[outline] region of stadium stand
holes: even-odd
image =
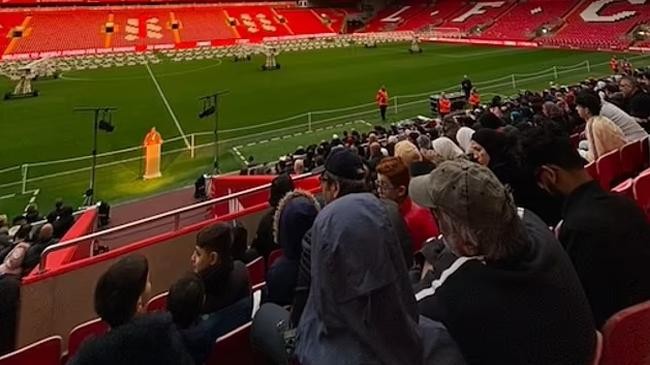
[[[650,9],[643,5],[635,5],[626,1],[590,0],[580,4],[566,19],[566,25],[556,34],[543,40],[544,44],[556,46],[570,46],[580,48],[623,49],[631,44],[631,40],[628,35],[637,25],[646,22],[650,19]]]
[[[499,21],[512,7],[516,5],[516,1],[497,1],[493,2],[484,2],[468,3],[462,8],[451,15],[439,27],[448,27],[459,28],[462,32],[479,34],[483,30]],[[443,0],[440,2],[455,2],[452,0]],[[448,7],[451,5],[444,5]]]
[[[481,34],[481,38],[495,39],[530,40],[539,36],[535,33],[544,25],[562,18],[572,9],[573,9],[578,1],[550,0],[531,0],[533,1],[519,2],[506,14],[499,19],[500,20]]]
[[[179,32],[182,40],[208,41],[218,39],[230,39],[237,38],[237,34],[233,30],[227,23],[227,19],[223,9],[210,7],[195,7],[191,8],[179,8],[174,10],[176,16],[182,23],[182,27]]]
[[[292,32],[296,34],[308,34],[329,33],[334,32],[334,29],[324,24],[318,14],[314,10],[292,9],[282,9],[276,8],[275,11],[276,16],[280,19],[284,19],[285,23],[290,27]]]

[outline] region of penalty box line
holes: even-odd
[[[188,139],[181,126],[179,121],[176,116],[163,91],[151,69],[148,62],[144,64],[150,76],[150,77],[154,84],[168,112],[175,124],[188,149],[190,149],[191,145]]]

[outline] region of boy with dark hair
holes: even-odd
[[[249,284],[248,273],[245,266],[242,262],[233,260],[231,251],[233,238],[231,225],[223,222],[219,222],[200,231],[198,235],[194,252],[191,258],[193,268],[203,281],[206,293],[206,300],[201,313],[210,314],[229,306],[244,298],[249,297]]]
[[[250,321],[251,307],[250,300],[245,298],[230,306],[210,315],[201,317],[200,315],[205,299],[205,289],[201,279],[196,273],[188,273],[170,287],[167,302],[167,309],[171,313],[173,320],[180,332],[185,347],[194,360],[196,365],[204,364],[216,340],[220,337]]]
[[[164,315],[136,315],[144,312],[145,303],[151,289],[147,259],[141,255],[130,255],[115,263],[99,278],[95,291],[95,310],[102,320],[108,323],[112,330],[102,336],[85,342],[78,353],[69,363],[73,365],[129,365],[133,364],[146,365],[150,364],[163,365],[191,365],[192,361],[184,348],[180,335],[168,316]]]
[[[537,183],[551,194],[565,196],[565,204],[562,214],[563,221],[559,233],[559,238],[572,261],[589,300],[596,324],[600,328],[611,315],[624,308],[650,299],[650,269],[647,264],[650,260],[650,228],[644,214],[634,202],[624,197],[605,192],[584,168],[582,160],[567,137],[555,135],[551,130],[536,128],[526,132],[522,143],[526,162],[535,172]]]

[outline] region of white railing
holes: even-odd
[[[335,109],[309,111],[277,120],[258,123],[252,125],[220,130],[220,144],[244,145],[246,140],[254,140],[268,136],[273,137],[285,134],[289,131],[310,132],[317,127],[376,113],[376,105],[373,101],[363,104]],[[91,155],[87,155],[59,160],[32,162],[0,169],[0,182],[3,176],[15,176],[19,170],[19,178],[13,181],[0,183],[0,189],[18,187],[22,194],[30,193],[27,184],[39,181],[82,172],[90,170]],[[535,72],[520,74],[512,74],[489,80],[474,82],[481,91],[510,88],[514,91],[525,84],[540,80],[557,80],[564,75],[583,72],[588,75],[595,67],[607,66],[608,62],[592,64],[588,60],[572,65],[559,65]],[[172,142],[182,141],[183,135],[167,139],[163,145],[163,155],[189,151],[191,158],[194,158],[197,150],[212,146],[213,142],[197,143],[198,137],[211,136],[213,132],[207,131],[185,135],[190,141],[189,148],[180,143],[175,146]],[[392,96],[392,109],[395,114],[407,108],[430,103],[428,97],[433,94],[458,90],[458,85],[451,86],[437,90],[414,94]],[[98,154],[99,162],[103,158],[112,156],[111,161],[98,163],[97,168],[100,169],[124,163],[142,160],[142,145]],[[66,169],[62,167],[55,172],[31,176],[30,171],[39,167],[77,163],[87,160],[89,165]],[[632,59],[647,58],[648,54],[630,58]],[[127,155],[120,159],[114,156]],[[282,127],[292,121],[291,126]],[[252,133],[241,134],[248,131]]]
[[[49,246],[43,251],[39,265],[39,273],[45,272],[45,266],[48,256],[54,252],[75,246],[83,242],[92,241],[96,241],[103,238],[120,233],[124,236],[125,231],[143,227],[143,226],[162,221],[166,219],[172,218],[174,222],[167,231],[157,233],[158,235],[177,231],[181,229],[181,219],[182,214],[197,210],[202,208],[211,207],[217,204],[230,202],[231,200],[236,199],[263,191],[271,188],[271,183],[267,183],[262,185],[225,196],[212,199],[180,208],[152,216],[107,229]],[[300,181],[318,175],[314,173],[309,173],[293,177],[294,182]],[[235,207],[240,206],[236,204],[231,205]],[[232,211],[229,213],[237,213]]]

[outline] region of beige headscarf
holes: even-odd
[[[435,152],[444,160],[452,160],[457,158],[463,155],[463,150],[456,145],[452,140],[446,137],[440,137],[432,142],[432,147]]]
[[[468,127],[461,127],[457,132],[456,137],[456,141],[457,139],[458,143],[465,153],[469,153],[470,151],[471,140],[473,135],[475,132],[474,130]]]
[[[586,124],[586,135],[589,146],[589,150],[587,154],[587,159],[590,161],[595,161],[603,155],[609,152],[620,148],[625,145],[625,137],[621,129],[608,118],[600,116],[594,116],[590,118]]]

